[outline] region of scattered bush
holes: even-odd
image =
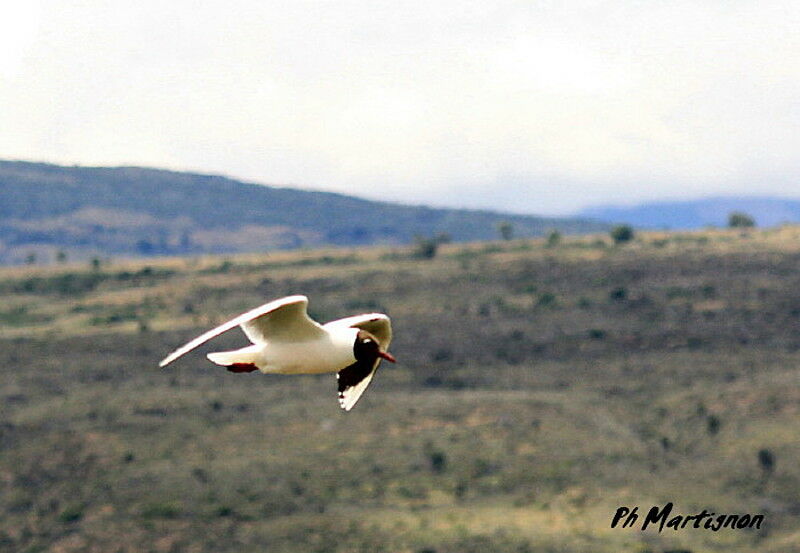
[[[759,464],[764,474],[767,475],[771,474],[774,470],[776,461],[774,453],[770,450],[765,448],[758,451],[758,458]]]
[[[503,240],[508,241],[513,238],[514,231],[514,227],[510,222],[506,221],[502,221],[497,224],[497,229],[500,236]]]
[[[627,290],[623,287],[618,287],[613,289],[609,293],[609,299],[612,301],[620,302],[625,300],[627,297]]]
[[[447,458],[445,453],[438,450],[434,450],[429,452],[428,456],[431,469],[434,473],[441,473],[445,471],[447,463]]]
[[[737,212],[729,213],[728,222],[728,226],[731,228],[751,228],[755,226],[755,220],[749,215],[743,212]]]
[[[84,510],[83,506],[79,505],[71,505],[63,510],[59,515],[59,521],[63,523],[71,523],[76,522],[82,519],[84,514]]]
[[[551,248],[556,247],[560,243],[562,238],[561,234],[558,230],[554,229],[547,234],[546,240],[546,244],[545,242],[546,247]]]
[[[413,252],[413,257],[421,259],[433,259],[437,254],[439,243],[436,238],[426,238],[418,235],[415,239],[415,244]]]
[[[633,228],[629,225],[617,225],[611,229],[610,234],[611,238],[614,240],[615,244],[620,244],[631,241],[634,237],[634,232]]]
[[[591,329],[588,331],[588,335],[591,339],[596,340],[601,340],[605,338],[606,334],[605,330],[599,329]]]
[[[710,435],[716,435],[719,431],[721,424],[720,419],[715,415],[709,415],[707,422],[707,430]]]

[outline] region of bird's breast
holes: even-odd
[[[268,372],[276,372],[284,374],[308,374],[336,372],[355,362],[352,344],[343,343],[326,336],[317,340],[302,342],[293,342],[267,343],[263,353]]]

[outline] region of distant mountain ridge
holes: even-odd
[[[72,259],[98,255],[189,255],[207,253],[230,253],[331,245],[408,244],[416,235],[431,236],[446,232],[455,242],[497,238],[497,224],[504,220],[512,223],[515,237],[539,236],[552,227],[568,234],[605,230],[609,225],[579,218],[550,218],[461,209],[441,209],[371,201],[335,193],[284,188],[241,182],[227,177],[136,167],[71,167],[20,161],[0,161],[0,263],[17,263],[32,255],[43,261],[52,259],[59,250]]]
[[[729,213],[736,211],[745,212],[754,218],[758,226],[768,227],[786,223],[800,222],[800,200],[774,197],[714,197],[694,200],[653,202],[628,207],[620,206],[599,206],[586,209],[580,212],[578,216],[596,219],[612,223],[626,223],[639,228],[666,229],[694,229],[709,226],[727,226]]]

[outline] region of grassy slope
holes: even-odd
[[[337,250],[106,266],[95,272],[84,266],[4,269],[0,275],[0,551],[601,551],[800,551],[797,518],[800,508],[798,348],[800,228],[777,231],[646,236],[620,249],[591,238],[570,238],[554,249],[536,241],[446,246],[434,261],[409,259],[400,249]],[[394,318],[396,367],[383,367],[356,409],[347,415],[336,407],[333,378],[232,375],[209,364],[201,353],[244,343],[235,332],[165,370],[156,369],[158,359],[197,332],[262,301],[293,293],[309,294],[313,314],[322,321],[362,311],[384,310]],[[678,512],[767,512],[768,527],[759,532],[647,532],[608,529],[615,508],[622,505],[648,506],[674,500]],[[768,449],[776,461],[770,471],[758,463],[759,450]]]

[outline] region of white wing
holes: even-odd
[[[379,313],[370,313],[336,320],[325,324],[323,328],[347,327],[364,329],[372,334],[377,338],[382,350],[387,351],[392,339],[392,332],[390,319],[387,315]]]
[[[270,303],[254,310],[255,316],[250,317],[242,316],[244,319],[240,324],[247,337],[255,344],[263,344],[267,342],[300,342],[314,339],[327,335],[321,326],[307,315],[308,299],[304,296],[290,296]]]
[[[326,334],[320,325],[308,317],[306,310],[308,301],[307,297],[300,295],[294,295],[270,302],[245,313],[201,335],[173,352],[158,364],[163,367],[209,340],[237,326],[241,326],[248,338],[254,343],[263,343],[267,340],[272,341],[302,341]]]
[[[338,397],[341,408],[347,411],[351,410],[371,382],[381,360],[379,357],[372,365],[368,366],[358,362],[342,370],[337,373]],[[387,351],[392,340],[392,331],[389,317],[384,314],[376,313],[371,313],[341,319],[327,323],[324,327],[328,329],[345,327],[358,328],[368,331],[376,337],[383,351]]]

